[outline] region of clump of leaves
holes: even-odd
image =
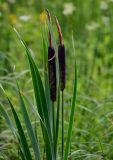
[[[17,82],[17,85],[19,98],[22,115],[27,132],[26,134],[20,118],[11,101],[4,91],[10,106],[16,125],[14,125],[10,117],[6,111],[5,112],[4,106],[0,103],[0,111],[5,119],[8,125],[12,131],[19,144],[19,154],[22,160],[30,160],[34,159],[37,160],[41,160],[45,156],[47,160],[55,160],[61,157],[65,160],[67,160],[71,141],[71,135],[73,124],[74,113],[77,89],[77,70],[75,62],[74,75],[75,75],[73,95],[70,115],[68,132],[66,141],[66,145],[64,145],[64,123],[63,125],[64,119],[64,114],[63,116],[64,108],[64,98],[63,94],[65,86],[65,72],[66,68],[65,61],[66,56],[65,55],[65,48],[63,43],[61,30],[57,19],[55,16],[55,21],[58,29],[59,41],[59,46],[57,46],[54,36],[51,21],[50,13],[47,11],[48,20],[46,20],[46,29],[48,25],[49,35],[49,40],[47,40],[46,33],[45,35],[46,30],[42,31],[43,46],[44,54],[44,74],[45,86],[43,83],[37,66],[34,59],[31,55],[31,51],[30,50],[22,38],[19,34],[16,29],[14,29],[26,51],[27,56],[29,63],[31,74],[34,91],[35,98],[36,104],[36,108],[32,106],[36,116],[40,121],[40,125],[42,130],[42,134],[44,143],[44,153],[41,153],[40,145],[37,136],[37,132],[35,132],[29,115],[25,101],[25,97],[20,90]],[[60,118],[62,119],[62,153],[59,153],[57,147],[58,149],[59,121]],[[62,103],[60,103],[60,90],[62,93]],[[60,116],[60,107],[62,107],[62,111],[61,118]]]

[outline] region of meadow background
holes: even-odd
[[[68,117],[69,116],[73,85],[74,73],[74,58],[72,39],[72,34],[75,41],[76,58],[78,74],[78,83],[77,102],[74,120],[73,132],[72,133],[71,154],[72,160],[113,160],[113,0],[72,0],[68,1],[58,0],[31,0],[27,1],[19,0],[1,0],[0,3],[0,82],[4,87],[8,95],[17,107],[18,112],[20,112],[18,108],[18,100],[16,90],[15,76],[17,78],[20,86],[24,94],[33,99],[32,94],[33,90],[29,70],[27,58],[24,49],[18,39],[12,27],[13,25],[22,36],[29,48],[31,48],[33,57],[34,57],[39,68],[39,70],[43,78],[43,55],[41,27],[43,25],[40,21],[40,15],[46,8],[50,9],[51,15],[56,15],[61,26],[64,42],[66,49],[66,80],[65,101],[65,135],[67,135]],[[18,147],[16,142],[4,119],[0,116],[0,160],[16,160],[18,156]],[[6,99],[1,90],[0,91],[0,102],[6,106],[6,110],[10,111]],[[57,30],[53,19],[53,28],[55,33],[56,41],[58,40]],[[40,142],[41,144],[41,134],[39,131]]]

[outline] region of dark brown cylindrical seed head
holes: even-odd
[[[59,66],[60,80],[60,90],[63,91],[65,87],[66,80],[65,77],[66,73],[65,72],[66,68],[65,63],[65,48],[63,42],[61,29],[57,18],[55,15],[55,20],[58,31],[59,36],[60,44],[58,48],[58,54]]]
[[[58,54],[59,66],[60,80],[60,90],[63,91],[65,87],[66,80],[65,76],[66,74],[65,71],[66,73],[65,59],[65,46],[62,44],[60,44],[58,48]]]
[[[56,71],[55,56],[55,51],[53,47],[49,46],[48,49],[48,69],[49,79],[50,93],[50,97],[53,102],[56,100]]]

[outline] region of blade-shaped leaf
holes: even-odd
[[[73,124],[74,118],[74,114],[76,101],[77,89],[77,72],[76,59],[75,61],[75,66],[74,70],[75,68],[74,73],[74,88],[72,102],[71,110],[69,122],[68,135],[67,134],[66,146],[64,158],[64,160],[67,160],[68,158],[68,154],[71,141],[71,137]],[[74,40],[73,41],[73,46],[74,52],[75,54]]]
[[[49,136],[47,130],[47,129],[40,116],[38,113],[38,112],[33,105],[34,104],[31,104],[27,98],[27,96],[26,98],[24,94],[24,97],[26,101],[30,106],[30,108],[34,111],[37,116],[37,118],[39,118],[40,119],[43,132],[44,140],[46,143],[45,142],[45,147],[47,151],[45,152],[49,153],[49,151],[48,143],[50,143],[49,140]],[[49,156],[49,155],[48,153],[48,158]]]
[[[21,147],[19,148],[19,152],[21,159],[22,160],[26,160],[25,156],[24,155]]]
[[[22,145],[23,150],[26,157],[26,159],[32,160],[31,154],[29,148],[25,135],[22,127],[20,121],[14,108],[10,100],[9,99],[8,97],[8,101],[10,105],[12,111],[15,121],[18,131],[19,137],[20,137],[20,141]]]
[[[45,97],[44,90],[40,76],[37,68],[36,65],[33,60],[29,53],[27,53],[28,55],[28,57],[30,65],[31,71],[33,82],[35,94],[37,104],[38,110],[40,106],[40,110],[42,111],[42,115],[40,115],[43,120],[44,121],[47,128],[48,133],[49,137],[48,136],[49,140],[49,141],[47,140],[49,143],[46,151],[48,151],[48,149],[49,149],[49,153],[46,154],[49,155],[49,159],[51,159],[53,155],[54,152],[51,151],[53,150],[52,143],[52,137],[50,125],[49,115],[48,111]],[[43,132],[45,130],[44,128]],[[49,148],[50,147],[50,150]]]
[[[16,139],[18,139],[19,142],[19,137],[17,132],[9,116],[6,111],[5,111],[3,106],[2,105],[1,103],[0,106],[0,111],[1,113],[5,119],[7,124],[11,130],[14,135]],[[19,145],[19,147],[21,151],[20,155],[22,160],[26,160],[24,155],[22,151],[21,145]]]
[[[16,138],[17,138],[17,135],[16,130],[9,116],[5,110],[2,104],[0,102],[0,111],[3,116],[5,119],[7,124]]]
[[[28,132],[31,142],[32,146],[34,151],[35,157],[36,160],[40,160],[40,153],[38,143],[35,135],[30,121],[28,114],[26,109],[25,104],[21,95],[19,91],[20,105],[22,112],[23,116],[26,126]]]

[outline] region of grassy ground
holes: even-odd
[[[27,44],[31,48],[41,74],[43,69],[41,29],[40,18],[40,14],[44,8],[48,8],[52,14],[57,16],[61,25],[64,41],[66,48],[67,81],[65,93],[65,138],[66,138],[68,122],[69,108],[71,100],[73,85],[73,80],[74,64],[72,44],[72,34],[75,40],[76,58],[78,70],[78,86],[77,103],[72,137],[71,150],[72,160],[113,160],[113,119],[112,113],[113,99],[113,32],[113,0],[76,0],[64,2],[59,0],[57,0],[47,2],[46,0],[41,1],[16,1],[12,4],[13,0],[8,2],[0,1],[0,83],[2,83],[8,94],[12,99],[14,103],[18,105],[15,90],[14,75],[19,79],[19,83],[24,93],[32,98],[32,89],[30,76],[28,68],[28,63],[26,59],[25,52],[11,26],[13,25],[23,37]],[[1,117],[0,120],[0,159],[11,160],[18,159],[18,147],[4,121]],[[5,98],[0,91],[0,101],[7,105]],[[56,41],[57,39],[57,34],[55,26],[53,25],[56,35]],[[66,9],[66,4],[68,5]]]

